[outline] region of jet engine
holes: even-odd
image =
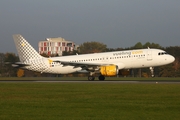
[[[118,74],[118,66],[114,65],[110,65],[106,66],[102,66],[100,67],[100,71],[101,75],[106,76],[114,76]]]

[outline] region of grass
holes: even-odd
[[[146,120],[179,120],[180,116],[180,84],[138,84],[102,83],[104,82],[98,83],[30,83],[0,83],[0,119],[3,120],[15,119],[22,120],[35,120],[33,119],[39,120],[46,119],[55,120],[59,119],[64,120],[95,120],[93,119],[102,120],[115,120],[119,119],[126,120],[135,120],[139,119]]]
[[[88,78],[86,77],[0,77],[0,80],[58,80],[56,81],[60,80],[58,81],[65,80],[79,80],[77,81],[82,80],[86,80],[87,82]],[[180,77],[155,77],[153,78],[149,77],[151,78],[137,77],[106,77],[105,80],[180,80]],[[97,76],[95,80],[98,80],[98,78]]]

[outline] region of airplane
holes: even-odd
[[[160,66],[169,64],[173,62],[174,62],[175,58],[171,55],[167,54],[164,50],[158,49],[149,49],[151,48],[143,49],[127,50],[110,52],[96,53],[87,54],[75,55],[57,57],[53,57],[47,58],[42,56],[25,40],[23,36],[19,34],[14,34],[13,37],[16,47],[19,56],[20,62],[16,62],[11,66],[16,67],[27,69],[32,71],[36,71],[42,73],[64,74],[79,72],[85,71],[89,73],[88,80],[95,80],[95,74],[100,73],[99,80],[105,80],[105,76],[115,76],[119,74],[121,70],[127,70],[137,68],[142,68],[149,67],[151,71],[153,74],[153,68],[157,66]],[[154,76],[152,73],[152,78]]]

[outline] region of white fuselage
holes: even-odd
[[[139,49],[135,50],[128,50],[124,51],[108,52],[101,53],[87,54],[80,55],[64,56],[60,57],[44,58],[44,57],[37,59],[25,61],[26,64],[30,64],[30,66],[24,67],[27,69],[44,73],[45,73],[66,74],[76,72],[82,70],[82,67],[74,67],[77,65],[72,65],[71,63],[89,65],[94,64],[98,66],[111,64],[119,66],[118,67],[118,69],[128,69],[135,68],[152,67],[164,65],[171,63],[174,61],[174,57],[168,54],[167,55],[165,51],[158,49]],[[66,62],[68,62],[71,64],[63,65],[61,64],[61,61]],[[60,62],[53,62],[55,61],[60,61]]]

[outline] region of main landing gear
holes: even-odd
[[[93,76],[89,75],[91,76],[88,76],[88,80],[90,81],[94,81],[95,80],[95,76],[91,75]]]
[[[93,73],[92,71],[88,77],[89,82],[90,81],[94,81],[95,79],[94,73],[95,75],[94,71]],[[97,78],[102,81],[105,80],[105,76],[101,75]]]
[[[102,81],[105,80],[105,76],[101,75],[97,78],[100,78],[98,79]]]
[[[94,81],[95,80],[95,76],[91,75],[93,76],[88,76],[88,80],[90,81]],[[105,80],[105,76],[101,75],[97,78],[101,81],[104,81]]]

